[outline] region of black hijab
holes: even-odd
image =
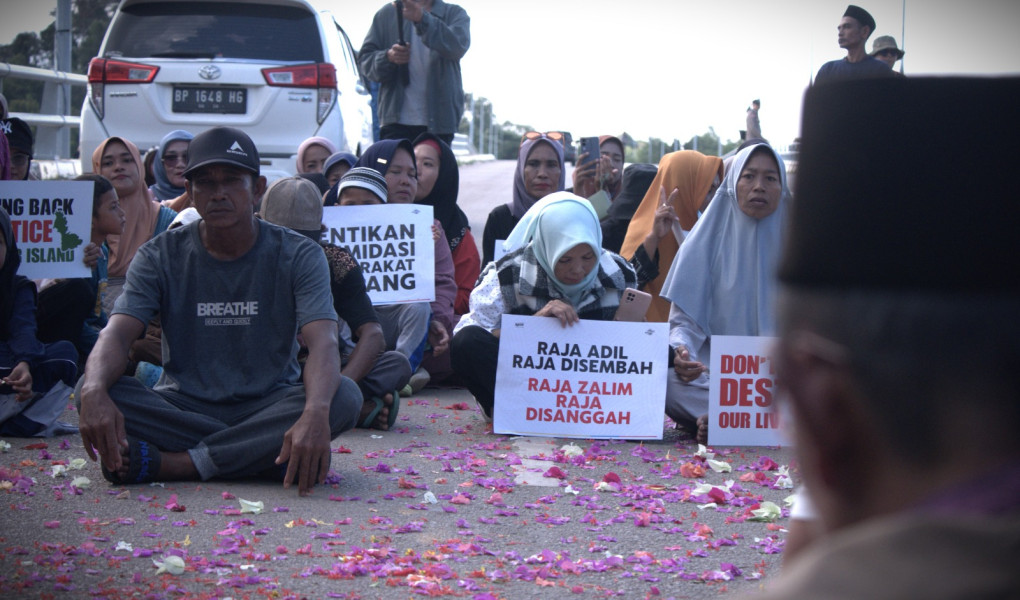
[[[437,179],[430,193],[420,200],[415,200],[415,203],[432,206],[434,210],[434,217],[442,224],[451,252],[459,245],[470,227],[467,217],[457,204],[459,188],[459,171],[455,156],[451,148],[434,134],[426,132],[418,136],[413,143],[414,147],[430,141],[438,145],[440,153],[440,161]]]
[[[406,139],[392,140],[388,139],[377,141],[365,150],[354,166],[371,168],[385,176],[394,155],[399,148],[404,148],[410,155],[413,162],[414,159],[413,145]],[[339,205],[338,193],[340,180],[329,189],[324,198],[324,206]]]
[[[627,167],[624,172],[621,192],[611,203],[606,216],[601,221],[603,236],[603,248],[618,254],[626,237],[629,224],[633,216],[653,181],[657,171],[657,165],[642,163],[636,163]]]

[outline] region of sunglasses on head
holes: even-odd
[[[557,131],[543,132],[531,131],[524,134],[521,139],[521,144],[529,140],[544,139],[552,140],[557,142],[563,147],[565,140],[565,135],[562,133]]]

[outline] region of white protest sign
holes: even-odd
[[[433,207],[413,204],[385,204],[357,206],[333,206],[324,208],[323,222],[326,226],[324,241],[349,250],[362,267],[368,294],[374,305],[431,301],[435,300],[435,247],[432,235]]]
[[[495,389],[494,432],[526,435],[586,438],[662,439],[663,431],[667,366],[668,324],[583,320],[565,329],[556,318],[503,314]]]
[[[83,264],[84,250],[91,238],[92,207],[94,182],[64,181],[0,181],[0,204],[10,216],[14,235],[21,255],[20,275],[30,279],[91,277],[91,270]]]
[[[710,363],[709,412],[709,442],[716,445],[761,446],[777,446],[786,443],[780,434],[777,412],[773,411],[774,377],[774,364],[769,352],[777,338],[766,337],[714,335],[712,339],[712,355]]]

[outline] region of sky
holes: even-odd
[[[490,100],[497,122],[509,121],[543,130],[563,130],[578,136],[627,132],[637,139],[658,138],[687,140],[712,128],[725,140],[738,139],[751,99],[761,99],[760,120],[764,136],[782,147],[798,135],[802,93],[822,63],[845,55],[836,42],[836,27],[847,5],[846,0],[698,0],[628,0],[622,3],[605,0],[458,0],[471,18],[472,45],[461,62],[465,91]],[[960,74],[985,75],[1020,74],[1020,3],[1015,0],[859,0],[878,22],[868,45],[879,35],[892,35],[905,51],[904,68],[907,75]],[[19,31],[40,31],[51,22],[56,0],[0,0],[0,43],[9,43]],[[382,3],[373,0],[311,0],[314,5],[332,11],[358,49]]]

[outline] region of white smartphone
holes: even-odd
[[[624,289],[621,299],[620,304],[615,314],[614,320],[619,321],[623,321],[640,322],[645,320],[646,314],[651,302],[651,295],[647,293],[632,288]]]

